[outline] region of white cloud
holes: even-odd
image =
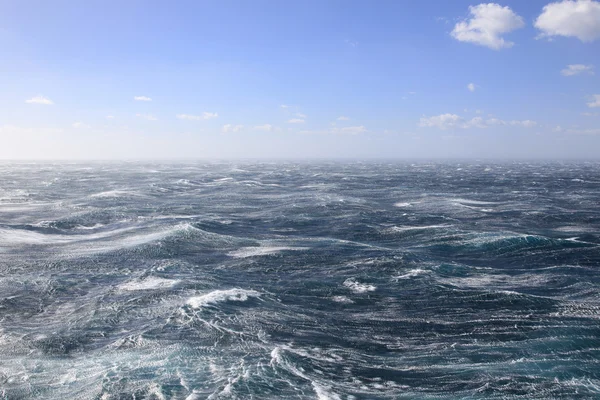
[[[302,118],[303,119],[307,118],[307,115],[304,114],[299,112],[295,114],[298,118]]]
[[[206,120],[218,117],[218,113],[204,112],[203,111],[202,115],[201,115],[178,114],[176,117],[179,119],[190,120]]]
[[[496,118],[492,118],[485,120],[481,117],[475,117],[471,119],[466,119],[456,114],[447,113],[436,116],[428,117],[422,117],[418,125],[421,127],[437,128],[442,130],[453,129],[486,128],[493,126],[507,126],[505,125],[519,126],[529,128],[537,126],[537,122],[530,120],[518,120],[506,121]]]
[[[463,118],[458,115],[448,113],[430,117],[422,117],[419,123],[419,127],[436,127],[443,130],[460,127],[464,127],[465,121]]]
[[[254,128],[252,129],[259,131],[271,132],[274,128],[271,124],[263,124],[265,125],[254,126]]]
[[[350,118],[345,116],[341,116],[336,119],[339,121],[346,121],[350,119]]]
[[[51,100],[43,96],[39,95],[25,101],[26,103],[33,104],[51,105],[55,104]]]
[[[474,92],[476,89],[476,85],[474,83],[470,83],[467,85],[467,89],[472,92]]]
[[[114,119],[115,117],[111,115],[109,115],[105,117],[107,118],[105,119]]]
[[[303,119],[298,118],[295,118],[288,120],[288,123],[299,124],[303,123],[306,121]]]
[[[231,132],[237,132],[243,129],[243,125],[237,125],[227,124],[222,127],[222,132],[226,133]]]
[[[90,127],[90,126],[82,122],[76,122],[72,124],[72,127],[78,129],[89,129]]]
[[[572,65],[568,65],[566,69],[561,70],[561,74],[564,76],[571,76],[583,73],[586,73],[592,75],[594,74],[593,67],[594,69],[593,65],[574,64]]]
[[[144,96],[136,96],[135,95],[134,100],[139,101],[148,101],[146,102],[152,101],[152,99],[148,97]]]
[[[470,128],[472,127],[477,128],[487,128],[487,127],[486,123],[482,117],[475,117],[468,121],[467,122],[467,126],[465,127]]]
[[[600,115],[600,113],[583,112],[582,114],[581,112],[581,115],[591,117],[595,117]]]
[[[531,128],[537,126],[537,122],[530,120],[524,120],[520,121],[516,120],[514,120],[509,122],[511,123],[509,124],[514,125],[521,126],[527,128]]]
[[[486,121],[487,125],[491,126],[496,125],[500,125],[502,126],[507,124],[506,121],[501,120],[496,118],[491,118]]]
[[[479,45],[485,46],[495,50],[512,47],[515,43],[505,40],[502,35],[513,31],[522,28],[525,24],[522,17],[513,12],[508,6],[504,7],[494,3],[489,3],[468,7],[471,14],[471,19],[457,23],[451,33],[452,37],[460,41],[473,43]]]
[[[140,113],[136,114],[136,117],[142,118],[151,121],[155,121],[158,119],[154,116],[149,114],[138,114]]]
[[[542,32],[538,37],[549,37],[556,36],[575,37],[584,42],[589,42],[594,40],[600,38],[600,2],[592,0],[563,0],[565,1],[551,3],[545,6],[533,25]]]
[[[600,107],[600,94],[597,94],[593,95],[594,100],[586,104],[589,106],[587,107],[594,108]]]
[[[283,104],[279,106],[281,107],[279,108],[285,109],[289,108],[289,106],[284,104]]]

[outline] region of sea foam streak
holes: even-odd
[[[170,289],[181,282],[178,280],[167,279],[158,277],[149,277],[144,279],[128,281],[118,286],[120,290],[128,291],[145,290]]]

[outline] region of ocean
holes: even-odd
[[[588,162],[247,162],[0,163],[0,398],[7,399],[465,399],[600,399],[600,163]]]

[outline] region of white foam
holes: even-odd
[[[186,304],[190,305],[193,308],[201,308],[213,304],[226,301],[233,301],[242,302],[246,301],[251,297],[255,298],[260,296],[259,292],[252,290],[248,290],[237,288],[224,290],[216,290],[200,296],[193,297],[187,300]]]
[[[459,198],[451,198],[450,201],[463,205],[467,204],[474,205],[492,205],[499,204],[499,202],[482,201],[469,199]]]
[[[312,385],[315,392],[318,400],[341,400],[341,398],[338,394],[331,392],[331,388],[320,385],[313,381],[312,380]]]
[[[354,301],[345,296],[333,296],[331,299],[335,302],[341,303],[344,304],[353,304],[354,302]]]
[[[237,258],[245,258],[249,257],[267,255],[274,254],[278,253],[282,251],[292,251],[303,250],[306,248],[296,247],[274,246],[262,246],[258,247],[245,247],[228,253],[229,256]]]
[[[107,191],[94,194],[90,195],[90,197],[99,198],[114,198],[130,196],[140,196],[140,194],[128,191],[120,190],[109,190],[111,191]]]
[[[407,207],[411,207],[412,205],[411,203],[405,202],[398,202],[393,205],[396,207],[403,208]]]
[[[420,269],[421,268],[417,268],[409,271],[408,273],[394,277],[394,279],[398,280],[399,279],[410,279],[410,278],[429,273],[431,271]]]
[[[377,290],[375,286],[362,283],[361,283],[357,281],[353,278],[350,278],[345,280],[343,284],[354,292],[357,293],[364,293]]]
[[[121,290],[127,291],[150,290],[166,289],[171,288],[180,283],[180,280],[174,280],[157,277],[149,277],[142,280],[135,280],[129,281],[117,286]]]
[[[444,225],[436,225],[414,226],[399,226],[401,227],[395,226],[391,227],[390,230],[397,232],[402,232],[416,230],[438,229],[443,228],[448,228],[454,226],[450,224],[446,224]]]

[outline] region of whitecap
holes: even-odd
[[[421,275],[429,273],[431,271],[420,269],[422,268],[415,268],[417,269],[412,269],[405,274],[394,277],[394,279],[398,280],[399,279],[407,279]]]
[[[311,381],[314,390],[317,396],[317,400],[341,400],[341,397],[337,394],[331,391],[331,389],[332,388],[317,384],[315,381]]]
[[[153,290],[166,289],[171,288],[180,283],[180,280],[174,280],[157,277],[149,277],[144,279],[138,279],[126,282],[121,284],[116,287],[121,290],[128,291],[149,290]]]
[[[345,280],[343,284],[354,292],[357,293],[364,293],[377,290],[375,286],[362,283],[361,283],[357,281],[353,278],[350,278]]]
[[[345,304],[353,304],[354,302],[354,301],[345,296],[334,296],[330,299],[333,300],[335,302]]]
[[[398,202],[393,205],[396,207],[403,208],[407,207],[411,207],[412,205],[411,203],[407,202]]]
[[[142,196],[138,193],[130,192],[131,191],[117,190],[109,190],[111,191],[106,191],[90,195],[90,197],[99,198],[114,198],[132,196]]]
[[[278,253],[282,251],[292,251],[303,250],[306,248],[296,247],[274,246],[261,246],[259,247],[244,247],[234,251],[229,252],[228,255],[232,257],[239,258],[244,258],[258,256],[269,255]]]
[[[193,308],[201,308],[209,305],[227,301],[245,302],[251,297],[255,298],[260,296],[259,292],[252,290],[248,290],[237,288],[224,290],[216,290],[200,296],[189,298],[186,303]]]
[[[390,231],[400,232],[418,230],[439,229],[452,227],[452,225],[450,224],[446,224],[444,225],[436,225],[414,226],[394,226],[388,229],[392,230]]]

